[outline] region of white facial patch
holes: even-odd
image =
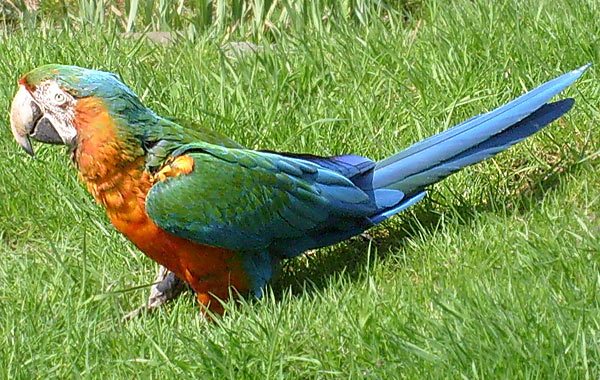
[[[33,96],[43,112],[45,117],[50,121],[65,144],[70,145],[76,136],[77,132],[74,126],[74,109],[76,102],[75,98],[70,94],[61,89],[57,83],[51,80],[47,80],[39,84],[33,94]]]

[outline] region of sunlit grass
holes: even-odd
[[[429,1],[422,5],[423,18],[366,27],[341,23],[322,33],[282,33],[273,47],[265,41],[265,51],[238,59],[226,57],[220,46],[225,37],[183,40],[168,48],[121,37],[117,31],[27,29],[4,34],[0,46],[0,109],[6,110],[0,124],[0,379],[65,378],[214,378],[218,379],[395,378],[591,378],[599,377],[600,156],[600,87],[597,67],[593,68],[563,95],[576,98],[574,110],[544,131],[494,159],[461,172],[432,189],[429,197],[411,210],[370,231],[374,241],[357,238],[289,262],[277,282],[263,300],[227,304],[227,315],[207,324],[189,293],[162,310],[125,322],[120,318],[146,300],[147,288],[133,289],[152,280],[156,266],[115,230],[78,181],[64,148],[37,145],[38,160],[29,159],[11,139],[7,111],[20,75],[41,64],[56,62],[116,71],[157,113],[198,121],[228,135],[247,147],[318,154],[356,153],[380,159],[438,131],[497,106],[547,80],[590,61],[600,63],[600,7],[596,1]]]
[[[167,31],[194,38],[208,32],[214,37],[230,36],[274,40],[286,33],[297,33],[301,34],[328,31],[340,24],[368,27],[378,24],[396,25],[420,9],[421,0],[323,0],[301,1],[277,0],[147,0],[143,1],[135,0],[7,0],[0,4],[0,21],[13,25],[34,23],[40,25],[59,24],[65,27],[78,29],[89,27],[96,29],[109,27],[126,32]]]

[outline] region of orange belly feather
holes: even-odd
[[[154,182],[165,180],[170,177],[188,173],[193,169],[193,160],[185,155],[167,164],[154,176],[144,170],[144,156],[136,157],[122,147],[112,121],[103,104],[96,99],[86,98],[79,100],[76,110],[76,127],[78,131],[78,146],[73,156],[83,181],[96,200],[105,207],[108,215],[114,226],[138,247],[145,254],[173,272],[180,278],[185,280],[196,291],[198,300],[213,311],[218,313],[222,312],[222,305],[214,300],[214,296],[226,300],[229,295],[229,286],[234,286],[240,293],[246,293],[249,289],[249,282],[241,264],[240,257],[235,252],[220,248],[203,245],[175,236],[157,226],[148,216],[145,209],[145,199]]]

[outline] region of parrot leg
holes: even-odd
[[[154,284],[151,288],[147,304],[147,310],[154,310],[170,300],[174,299],[181,294],[186,287],[186,283],[165,267],[161,265],[158,269],[157,275],[155,279]]]
[[[186,288],[186,283],[165,267],[160,265],[157,272],[154,283],[151,288],[149,297],[147,303],[135,309],[124,316],[122,320],[126,320],[134,318],[144,310],[152,311],[180,295]]]

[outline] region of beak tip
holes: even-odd
[[[28,155],[35,158],[35,154],[30,140],[27,136],[23,136],[23,137],[17,139],[18,144],[23,148]]]

